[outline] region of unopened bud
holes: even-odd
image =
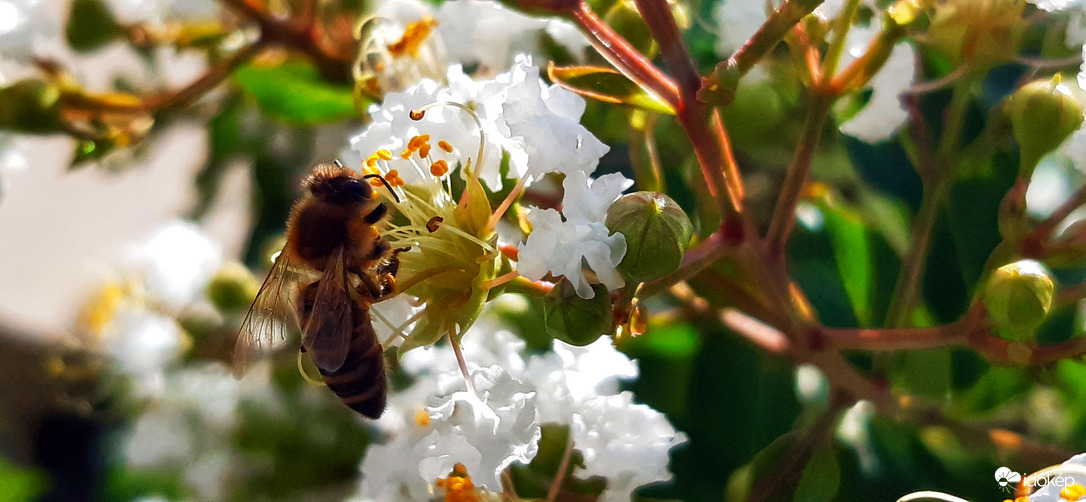
[[[956,65],[968,63],[975,67],[988,67],[1010,61],[1017,56],[1022,37],[1028,25],[1022,14],[1026,3],[1018,0],[946,0],[937,3],[926,38],[927,43],[946,56]]]
[[[1010,96],[1007,110],[1012,126],[1012,131],[1021,151],[1022,163],[1020,176],[1028,179],[1040,158],[1057,147],[1080,126],[1083,120],[1083,107],[1056,75],[1052,79],[1035,81],[1021,87]]]
[[[551,336],[575,346],[583,346],[592,343],[610,329],[612,317],[610,296],[605,286],[593,285],[594,296],[589,299],[583,299],[578,296],[573,285],[563,277],[544,298],[544,316],[546,329]]]
[[[636,192],[622,197],[612,204],[608,211],[605,224],[610,231],[624,234],[628,250],[618,266],[619,271],[625,278],[639,282],[653,280],[676,270],[682,261],[688,243],[694,230],[689,218],[677,203],[665,194],[654,192]]]
[[[209,282],[207,288],[207,297],[218,311],[225,312],[233,312],[248,308],[255,298],[260,288],[260,282],[248,269],[239,263],[229,262],[222,266]]]
[[[985,287],[983,300],[990,321],[994,327],[1001,328],[1007,338],[1016,341],[1031,341],[1036,330],[1045,320],[1052,305],[1055,286],[1046,269],[1039,262],[1032,260],[1021,260],[1017,262],[1002,266],[992,273]]]

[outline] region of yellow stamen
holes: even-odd
[[[448,153],[452,153],[454,149],[453,148],[451,144],[444,140],[440,140],[438,143],[439,148]]]
[[[392,154],[390,150],[384,149],[380,149],[374,154],[379,158],[387,161],[392,159]]]
[[[428,157],[431,149],[431,145],[428,143],[423,143],[419,149],[419,153],[421,157],[425,158]]]
[[[418,150],[420,145],[423,141],[421,136],[417,135],[410,139],[407,145],[407,148],[413,151]]]
[[[419,409],[414,416],[414,420],[417,425],[422,426],[429,426],[431,422],[431,419],[428,413],[425,409]]]
[[[431,164],[430,169],[431,174],[436,177],[439,177],[443,176],[449,172],[449,170],[447,162],[443,160],[439,160]]]
[[[1077,483],[1065,487],[1060,491],[1060,496],[1063,500],[1072,501],[1077,501],[1086,495],[1086,487]]]
[[[412,155],[413,151],[409,149],[405,149],[407,150],[402,151],[400,155],[404,160],[406,160],[410,159],[411,155]]]
[[[405,27],[404,33],[400,40],[388,45],[388,52],[397,58],[406,55],[412,58],[418,58],[419,52],[423,44],[429,37],[438,23],[433,17],[425,17],[424,18]]]

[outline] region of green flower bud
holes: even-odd
[[[64,128],[60,116],[60,91],[57,85],[38,80],[28,79],[16,82],[9,86],[0,88],[0,129],[8,129],[19,133],[40,134],[59,132]]]
[[[925,40],[932,46],[947,57],[957,66],[967,62],[976,67],[988,67],[1010,61],[1017,55],[1027,23],[1022,14],[1026,3],[1020,0],[948,0],[938,3]]]
[[[610,295],[604,285],[593,285],[594,296],[590,299],[583,299],[578,296],[573,285],[563,277],[544,298],[544,320],[547,331],[555,338],[576,346],[589,345],[610,329],[612,319]]]
[[[249,307],[255,298],[261,286],[260,282],[246,267],[236,262],[228,262],[222,266],[209,282],[207,288],[207,297],[217,310],[224,312],[231,312],[240,311]]]
[[[1007,112],[1011,122],[1013,134],[1020,147],[1022,162],[1020,176],[1028,179],[1042,156],[1055,149],[1080,126],[1083,120],[1083,107],[1079,102],[1061,82],[1061,76],[1057,75],[1049,80],[1038,80],[1022,86],[1010,96],[1007,107]]]
[[[676,202],[665,194],[654,192],[637,192],[621,197],[609,207],[605,223],[610,231],[622,233],[626,239],[627,251],[618,267],[619,272],[627,279],[639,282],[649,281],[663,276],[677,269],[682,260],[693,231],[690,219]]]
[[[988,317],[994,327],[1002,329],[1008,339],[1016,341],[1027,341],[1032,339],[1036,330],[1045,320],[1051,308],[1055,289],[1054,284],[1047,271],[1041,264],[1033,260],[1022,260],[1003,266],[994,271],[988,280],[983,293],[983,301],[988,313]]]

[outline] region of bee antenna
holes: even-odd
[[[380,180],[382,183],[389,191],[397,203],[400,203],[400,200],[398,196],[394,191],[391,186],[383,176],[379,174],[368,174],[363,176],[364,179],[376,178]]]
[[[478,154],[474,165],[469,174],[474,181],[478,176],[478,172],[482,163],[482,158],[484,153],[485,135],[481,121],[476,113],[470,108],[464,104],[450,101],[440,101],[430,103],[409,112],[409,117],[413,120],[417,121],[422,119],[426,110],[440,106],[449,106],[461,109],[471,116],[478,128],[480,136]]]

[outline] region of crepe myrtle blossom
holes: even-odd
[[[362,47],[365,57],[359,61],[369,67],[385,92],[398,91],[427,77],[440,81],[444,78],[441,70],[455,64],[475,68],[473,73],[479,76],[492,75],[507,69],[518,54],[543,55],[547,41],[555,42],[577,60],[583,60],[589,45],[584,35],[571,23],[563,19],[533,17],[506,8],[498,2],[489,0],[461,0],[443,3],[436,8],[416,0],[393,0],[380,3]]]
[[[549,274],[566,277],[574,286],[578,296],[587,299],[594,296],[591,285],[583,271],[583,262],[587,264],[598,280],[610,290],[622,287],[625,282],[616,269],[626,252],[625,237],[619,233],[611,234],[603,222],[608,207],[633,183],[620,174],[609,174],[592,181],[582,171],[568,174],[563,183],[564,193],[562,214],[553,209],[533,209],[527,216],[534,229],[520,248],[518,267],[520,274],[532,280],[538,280]]]
[[[179,220],[164,223],[144,241],[133,245],[128,249],[126,265],[102,283],[82,307],[76,322],[76,331],[87,349],[109,357],[118,371],[131,379],[134,393],[142,397],[155,394],[162,388],[165,368],[179,359],[189,342],[174,317],[182,310],[202,301],[203,290],[222,263],[221,247],[204,235],[195,224]]]
[[[584,99],[558,87],[544,85],[530,59],[520,56],[512,69],[490,80],[474,81],[456,67],[449,69],[447,85],[426,79],[400,93],[389,93],[382,104],[370,108],[371,124],[351,140],[351,146],[364,174],[377,176],[370,181],[396,215],[380,233],[400,253],[397,279],[401,290],[423,308],[404,325],[405,336],[399,352],[434,343],[445,334],[458,341],[475,321],[493,288],[519,277],[507,245],[499,244],[496,229],[499,220],[527,186],[549,172],[559,171],[584,186],[580,191],[571,184],[570,193],[598,197],[603,189],[619,182],[603,182],[589,194],[587,178],[608,148],[578,122],[584,110]],[[617,238],[603,236],[608,242],[608,264],[595,259],[599,251],[591,251],[592,267],[607,285],[622,284],[609,263],[622,257]],[[482,183],[497,193],[509,177],[516,183],[497,207],[492,207]],[[588,200],[569,204],[583,208],[582,214],[599,220],[607,206]],[[608,205],[620,191],[607,190]],[[466,186],[454,191],[454,175]],[[582,226],[597,233],[603,223]],[[586,244],[601,240],[594,234],[586,236]]]
[[[369,112],[372,122],[366,129],[351,139],[351,149],[365,159],[382,150],[399,153],[406,149],[412,138],[425,134],[449,147],[433,151],[436,160],[445,160],[451,167],[475,153],[482,137],[484,144],[482,159],[472,160],[478,176],[493,191],[501,190],[504,184],[501,174],[504,153],[509,156],[509,178],[530,183],[548,172],[594,171],[600,159],[609,149],[579,123],[586,106],[583,98],[556,85],[546,86],[539,76],[539,70],[527,56],[518,56],[512,68],[490,80],[476,81],[465,75],[461,66],[451,66],[446,75],[447,85],[426,79],[402,92],[387,94],[382,104],[372,106]],[[383,162],[387,172],[395,170],[408,185],[430,177],[431,173],[415,165],[428,159],[397,156]],[[453,106],[430,108],[420,120],[414,120],[409,112],[439,102],[469,104],[479,121]]]
[[[123,457],[128,469],[158,472],[178,472],[184,484],[196,498],[203,500],[223,500],[241,472],[231,446],[238,423],[238,408],[241,402],[285,414],[290,412],[280,407],[270,381],[270,365],[259,365],[237,381],[224,363],[214,362],[171,371],[164,375],[161,390],[150,397],[150,405],[134,422],[122,445]]]
[[[675,430],[663,415],[644,405],[634,404],[630,392],[619,392],[618,379],[637,377],[636,363],[617,351],[606,339],[580,348],[555,341],[553,351],[529,357],[526,365],[486,364],[519,356],[525,344],[509,331],[498,328],[492,335],[481,333],[465,337],[464,353],[475,391],[468,391],[449,346],[423,348],[404,355],[404,370],[416,380],[405,392],[416,397],[431,392],[422,402],[406,402],[393,393],[386,415],[409,417],[383,444],[371,445],[361,465],[363,479],[359,494],[362,500],[423,500],[437,493],[437,481],[461,464],[477,488],[490,493],[501,492],[501,472],[514,462],[528,462],[535,456],[541,424],[551,422],[569,426],[575,448],[583,454],[584,468],[573,475],[607,477],[607,488],[601,500],[628,500],[632,491],[643,484],[671,479],[667,469],[669,449],[686,441],[685,435]]]

